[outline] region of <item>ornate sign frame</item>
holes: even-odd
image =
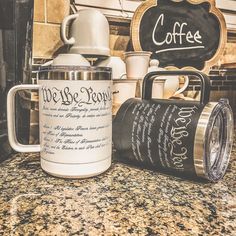
[[[219,9],[216,6],[215,0],[185,0],[188,2],[191,4],[196,5],[206,2],[210,4],[209,13],[210,13],[216,16],[219,22],[220,26],[220,35],[219,46],[216,52],[212,58],[204,62],[204,67],[201,71],[205,72],[209,72],[211,66],[216,64],[222,54],[223,54],[225,46],[227,42],[227,31],[225,19],[223,15]],[[158,1],[160,0],[148,0],[144,2],[136,9],[136,10],[133,16],[131,24],[131,36],[133,47],[135,51],[143,51],[142,47],[140,43],[140,35],[139,37],[140,29],[140,25],[142,18],[147,10],[151,9],[150,8],[158,6]],[[187,69],[196,70],[196,68],[189,66],[184,67],[180,68],[172,66],[167,66],[166,69],[176,69],[174,70]],[[185,1],[183,0],[171,0],[174,2],[180,2]]]

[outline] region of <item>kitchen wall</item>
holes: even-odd
[[[234,69],[217,69],[211,70],[210,75],[211,90],[210,95],[210,101],[214,101],[215,102],[219,101],[220,98],[227,98],[233,110],[234,115],[235,119],[235,124],[236,122],[236,68]],[[194,97],[199,99],[200,95],[200,82],[197,78],[196,80],[191,80],[187,90],[185,91],[185,95],[190,97]]]
[[[51,58],[56,54],[61,51],[65,51],[66,49],[62,42],[60,38],[60,25],[64,17],[68,15],[70,11],[70,0],[35,0],[34,23],[34,31],[33,54],[34,58],[40,58],[47,59]],[[129,21],[121,18],[119,20],[120,25],[117,24],[114,19],[108,17],[110,25],[110,41],[111,55],[122,56],[124,50],[126,50],[129,45]],[[218,64],[236,62],[236,38],[235,41],[231,41],[227,43],[225,51],[220,60]],[[78,5],[76,9],[81,9]]]
[[[220,65],[223,64],[228,63],[232,63],[232,62],[236,63],[236,40],[235,38],[235,42],[228,42],[226,45],[226,47],[224,53],[221,57],[218,64]],[[235,37],[236,39],[236,36]]]
[[[33,54],[34,58],[39,58],[48,59],[53,57],[53,56],[61,51],[65,51],[66,49],[62,42],[60,38],[60,25],[64,17],[68,15],[70,11],[70,0],[35,0],[34,23],[34,29]],[[112,55],[122,56],[123,52],[127,49],[130,37],[129,36],[129,28],[130,24],[129,20],[120,18],[119,20],[120,25],[119,26],[117,20],[111,17],[107,17],[110,23],[110,46]],[[218,65],[224,63],[236,62],[236,39],[230,41],[227,45],[224,53],[218,63]],[[81,8],[80,6],[77,6],[77,10]]]
[[[33,46],[33,57],[36,59],[49,59],[53,57],[60,52],[66,51],[67,47],[68,46],[64,46],[60,38],[60,25],[65,16],[67,16],[70,12],[70,0],[35,0],[34,23]],[[109,17],[110,27],[110,41],[111,55],[121,56],[126,49],[129,42],[129,28],[126,20],[120,20],[120,24],[121,25],[117,26],[117,22],[113,21],[113,19]]]
[[[33,45],[33,58],[40,58],[47,59],[52,58],[55,53],[59,50],[63,50],[63,44],[60,38],[60,25],[65,16],[69,15],[70,5],[70,0],[35,0],[34,15],[34,22]]]

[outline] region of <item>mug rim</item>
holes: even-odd
[[[110,72],[111,74],[112,70],[111,67],[107,67],[89,66],[83,66],[65,65],[51,65],[47,66],[40,66],[37,72],[39,73],[42,72],[67,72],[71,71],[76,72],[74,71],[83,72]]]
[[[37,75],[37,80],[72,80],[76,81],[81,80],[81,81],[96,80],[111,80],[112,74],[112,69],[109,67],[101,67],[81,66],[64,66],[58,65],[56,66],[45,66],[36,71]]]
[[[129,84],[133,83],[136,83],[140,80],[136,79],[114,79],[112,80],[114,84],[121,83],[131,83]]]
[[[124,52],[124,56],[126,57],[131,55],[134,56],[132,55],[136,56],[140,55],[145,56],[146,55],[147,56],[151,56],[152,54],[152,52],[148,51],[127,51],[129,52]]]

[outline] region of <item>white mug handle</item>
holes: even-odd
[[[189,84],[189,80],[188,76],[184,76],[185,82],[182,88],[181,88],[175,92],[173,96],[180,94],[186,90]]]
[[[21,85],[18,85],[11,88],[8,93],[7,98],[7,120],[8,132],[8,136],[9,142],[11,146],[15,151],[22,152],[39,152],[40,150],[40,145],[24,145],[18,142],[16,135],[15,113],[15,98],[16,92],[20,90],[33,89],[39,89],[39,85],[30,85],[25,84]]]
[[[119,79],[126,79],[127,78],[127,74],[125,73],[126,74],[122,74]]]
[[[72,37],[68,39],[66,35],[66,28],[69,22],[69,21],[73,20],[77,18],[79,14],[77,13],[75,14],[73,14],[68,16],[63,19],[61,26],[61,37],[64,43],[69,45],[73,45],[75,43],[75,39],[76,38]]]

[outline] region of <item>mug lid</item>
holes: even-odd
[[[40,67],[38,71],[37,72],[37,78],[40,80],[111,80],[112,70],[110,67],[101,67],[81,66],[54,66],[50,65],[52,66],[46,66]]]
[[[105,67],[89,66],[85,66],[63,65],[51,65],[47,66],[40,66],[38,72],[44,72],[49,71],[53,72],[54,70],[55,72],[62,71],[60,72],[66,71],[64,72],[73,71],[80,71],[97,72],[110,72],[113,70],[109,67]]]

